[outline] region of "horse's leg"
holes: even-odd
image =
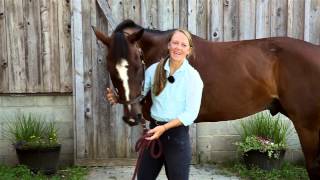
[[[309,129],[311,128],[306,128],[298,124],[295,124],[295,128],[298,134],[302,148],[305,157],[307,169],[309,176],[310,180],[319,180],[320,178],[320,166],[319,162],[320,156],[320,130],[319,128]]]

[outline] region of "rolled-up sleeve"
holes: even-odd
[[[184,111],[180,114],[179,114],[177,118],[182,122],[184,126],[187,126],[192,124],[197,117],[199,113],[201,102],[202,95],[203,89],[203,83],[199,74],[196,70],[193,75],[190,79],[190,85],[188,89],[187,87],[186,102]]]

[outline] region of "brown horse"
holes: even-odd
[[[267,109],[273,114],[280,112],[288,116],[294,125],[299,137],[306,161],[307,169],[310,179],[320,179],[320,82],[320,47],[303,41],[286,37],[269,38],[230,42],[211,42],[193,35],[194,51],[193,56],[189,58],[190,64],[198,70],[204,83],[204,88],[201,109],[196,122],[212,122],[229,120],[241,118],[258,112]],[[107,64],[111,77],[122,103],[126,105],[125,110],[125,117],[132,126],[141,116],[141,109],[138,102],[142,86],[144,65],[142,59],[147,67],[156,62],[167,54],[167,47],[168,39],[173,31],[161,31],[144,29],[127,19],[119,25],[110,37],[104,35],[96,30],[96,35],[108,48]],[[150,104],[150,98],[144,106],[144,116],[149,118],[148,111]]]

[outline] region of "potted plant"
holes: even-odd
[[[47,121],[43,116],[35,114],[24,114],[20,113],[16,114],[14,118],[10,118],[7,125],[6,132],[7,135],[13,144],[15,148],[18,157],[19,163],[25,165],[29,168],[34,172],[40,171],[46,174],[52,174],[56,172],[60,153],[61,145],[58,141],[57,136],[57,129],[55,123],[52,121]]]
[[[281,167],[287,146],[287,138],[291,132],[290,124],[281,120],[279,115],[273,118],[269,113],[264,113],[259,113],[253,116],[248,120],[244,120],[240,122],[239,133],[241,137],[240,141],[235,143],[239,151],[243,158],[244,162],[248,168],[255,166],[265,170],[279,169]]]

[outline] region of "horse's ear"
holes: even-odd
[[[138,31],[128,36],[128,40],[132,43],[139,40],[142,36],[144,32],[144,29],[143,28]]]
[[[93,25],[92,27],[93,31],[94,31],[97,38],[98,39],[103,42],[106,46],[109,46],[110,44],[110,37],[106,36],[105,34],[100,31],[96,30],[96,29]]]

